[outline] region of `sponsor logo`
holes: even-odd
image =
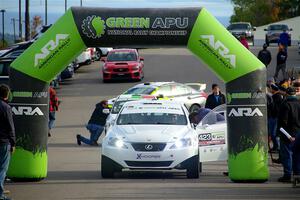
[[[258,99],[263,98],[265,97],[265,93],[259,92],[250,93],[252,92],[247,92],[245,93],[227,93],[227,102],[230,103],[234,99]]]
[[[220,41],[215,39],[215,36],[213,35],[201,35],[200,38],[199,42],[205,47],[223,63],[226,67],[232,69],[236,67],[236,56],[230,53],[229,49]]]
[[[12,91],[12,96],[15,97],[30,98],[47,98],[48,96],[48,92],[37,92],[21,91],[14,91],[13,93]]]
[[[40,68],[41,68],[51,59],[63,48],[70,42],[69,34],[56,34],[55,39],[56,40],[51,40],[41,49],[41,53],[39,53],[35,54],[34,66]]]
[[[249,108],[236,108],[238,109],[232,108],[228,115],[230,117],[244,117],[242,116],[249,117],[256,116],[261,117],[263,116],[262,112],[258,109],[260,108],[253,108],[255,109]]]
[[[174,28],[179,29],[184,29],[188,27],[189,23],[189,17],[179,17],[175,18],[171,17],[162,18],[158,17],[153,20],[147,17],[109,17],[105,19],[95,15],[93,15],[85,18],[82,22],[82,30],[85,35],[90,38],[96,39],[100,37],[105,34],[107,28],[110,29],[115,29],[113,30],[108,30],[107,33],[109,35],[185,35],[188,33],[185,31],[155,31],[155,29],[170,29]],[[150,31],[147,29],[153,29]],[[134,31],[130,29],[135,29]]]
[[[151,155],[139,153],[139,155],[138,153],[136,159],[158,159],[162,157],[159,155]]]
[[[44,115],[42,111],[41,111],[39,107],[35,107],[34,110],[32,107],[22,106],[18,106],[20,107],[15,108],[17,107],[12,107],[12,112],[16,115],[26,115],[30,116],[37,115],[42,116]]]
[[[153,145],[149,144],[145,145],[145,150],[148,150],[149,151],[153,149]]]

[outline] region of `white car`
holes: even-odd
[[[196,127],[196,131],[199,136],[199,146],[200,162],[219,161],[226,161],[228,156],[227,151],[227,134],[226,111],[226,106],[227,105],[223,104],[208,112],[205,116]],[[197,111],[201,113],[201,110]]]
[[[118,115],[116,120],[104,138],[102,144],[101,174],[103,178],[109,178],[113,177],[115,172],[120,172],[124,169],[135,170],[162,170],[179,169],[186,170],[188,178],[198,178],[200,169],[199,159],[198,136],[188,118],[189,113],[185,106],[181,103],[167,100],[142,100],[138,101],[133,101],[125,103]]]
[[[79,65],[83,65],[87,64],[87,65],[91,64],[92,60],[91,53],[89,48],[88,48],[82,52],[77,58],[77,62]]]

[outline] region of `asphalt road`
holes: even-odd
[[[8,183],[6,187],[11,191],[11,197],[16,200],[49,199],[110,199],[128,199],[132,200],[137,199],[164,199],[168,200],[175,199],[257,199],[300,199],[300,188],[292,188],[290,184],[284,184],[276,182],[277,178],[281,176],[282,170],[281,166],[270,164],[270,179],[267,183],[255,184],[240,184],[231,182],[227,177],[223,176],[222,172],[227,170],[226,162],[207,163],[203,165],[203,172],[199,179],[186,179],[185,174],[181,172],[143,172],[135,174],[127,172],[117,175],[115,179],[102,179],[100,173],[100,157],[101,147],[77,146],[75,136],[79,133],[88,136],[88,131],[84,128],[95,105],[98,101],[116,96],[137,82],[107,83],[102,83],[100,72],[100,62],[94,62],[93,64],[80,68],[73,79],[64,82],[58,92],[59,97],[62,101],[60,110],[57,114],[56,126],[52,132],[52,136],[49,140],[48,151],[49,160],[48,167],[48,177],[41,182],[30,182]],[[212,83],[219,83],[224,92],[224,84],[199,60],[184,49],[152,49],[140,51],[145,60],[145,82],[150,81],[202,82],[208,84],[208,92]],[[289,49],[288,67],[300,67],[300,57],[297,53],[295,47]],[[274,73],[275,66],[274,61],[268,69],[269,76]],[[272,56],[276,58],[276,48],[271,46]],[[256,55],[259,48],[253,46],[252,50]]]

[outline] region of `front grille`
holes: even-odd
[[[130,70],[127,68],[114,68],[113,71],[116,72],[122,72],[120,73],[124,72],[128,72]]]
[[[135,151],[147,152],[162,151],[163,151],[166,145],[166,143],[131,143],[131,144],[133,147]]]
[[[130,167],[167,167],[171,165],[173,161],[125,161],[126,164]]]
[[[129,74],[120,75],[116,74],[112,74],[111,77],[113,79],[130,79],[131,77],[131,75]]]

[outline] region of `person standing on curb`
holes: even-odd
[[[292,171],[296,175],[300,175],[300,140],[300,102],[296,96],[296,89],[289,87],[286,92],[287,96],[285,101],[282,104],[280,108],[278,123],[278,132],[282,128],[286,130],[291,136],[291,138],[287,138],[284,134],[280,133],[280,159],[283,166],[284,173],[283,176],[278,179],[279,182],[291,182]]]
[[[49,130],[48,133],[48,137],[51,137],[51,133],[50,132],[53,127],[54,127],[55,119],[56,119],[55,116],[55,112],[58,111],[58,105],[59,107],[58,99],[56,95],[56,92],[50,85],[49,90],[49,122],[48,126]]]
[[[11,108],[7,103],[10,91],[9,87],[6,85],[2,84],[0,87],[0,139],[0,200],[8,200],[11,198],[7,198],[3,193],[4,193],[4,182],[6,177],[6,173],[8,169],[10,158],[10,154],[12,154],[15,150],[16,139],[15,138],[15,131],[12,112]],[[6,193],[8,193],[7,190]]]
[[[211,110],[220,105],[226,103],[225,96],[225,95],[221,93],[219,86],[216,84],[212,84],[212,94],[210,94],[207,98],[205,106],[205,108],[207,108],[211,109]]]
[[[287,78],[286,75],[286,61],[288,56],[286,51],[284,50],[284,46],[281,45],[280,44],[279,49],[277,56],[277,64],[276,68],[275,75],[274,74],[275,81],[278,81],[278,75],[280,70],[281,70],[283,75],[283,79]]]
[[[266,48],[268,47],[267,44],[264,44],[263,47],[263,49],[259,51],[258,56],[257,56],[259,60],[263,63],[264,63],[265,67],[266,66],[267,68],[270,63],[272,59],[272,57],[270,51]]]
[[[81,134],[76,135],[78,145],[81,145],[81,142],[93,146],[98,146],[98,144],[97,142],[100,136],[104,129],[104,125],[106,124],[106,119],[109,113],[108,105],[108,101],[106,100],[101,101],[101,102],[96,104],[96,108],[95,108],[89,121],[86,127],[89,130],[90,134],[90,139],[88,139],[80,135]]]

